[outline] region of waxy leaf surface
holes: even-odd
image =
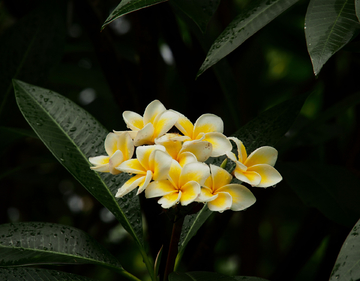
[[[104,147],[104,141],[108,131],[93,117],[87,112],[68,99],[54,92],[22,82],[18,80],[14,80],[14,86],[17,103],[23,115],[35,132],[53,154],[66,169],[100,202],[111,211],[135,240],[142,247],[142,230],[141,215],[138,197],[132,193],[120,199],[115,198],[114,194],[130,176],[122,174],[116,176],[106,173],[98,173],[90,169],[91,164],[87,161],[90,156],[106,155]]]
[[[37,222],[31,222],[27,223],[13,223],[0,225],[0,266],[14,266],[36,264],[79,264],[90,263],[104,266],[119,271],[123,271],[122,267],[116,258],[112,255],[99,243],[86,233],[78,229],[71,227],[57,224]]]
[[[112,12],[108,17],[102,26],[102,30],[103,29],[110,23],[120,17],[124,15],[135,11],[144,8],[167,1],[168,0],[122,0],[118,5]]]
[[[198,72],[197,76],[199,76],[206,70],[233,51],[251,36],[270,22],[291,6],[299,0],[258,0],[258,1],[249,1],[249,7],[241,12],[226,28],[218,37],[210,48],[206,57]]]
[[[335,265],[331,274],[330,281],[337,281],[360,280],[360,219],[353,228],[346,239],[342,247],[335,263]]]
[[[359,32],[360,26],[359,22],[356,16],[354,0],[311,0],[309,4],[305,19],[305,32],[308,51],[313,65],[313,70],[315,75],[318,75],[321,69],[328,59],[338,51],[345,45]]]
[[[89,278],[69,273],[52,270],[43,269],[37,268],[24,268],[18,267],[16,268],[0,268],[0,280],[13,281],[25,280],[38,281],[47,281],[51,280],[56,281],[95,281]]]

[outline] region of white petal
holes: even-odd
[[[125,182],[121,188],[119,188],[115,196],[117,198],[123,197],[123,196],[127,194],[133,190],[138,186],[145,180],[145,176],[141,175],[137,175],[127,180],[129,181]]]
[[[191,121],[186,117],[182,114],[176,111],[172,110],[171,111],[176,113],[179,117],[175,125],[178,130],[186,136],[191,137],[189,138],[193,139],[193,129],[194,127]]]
[[[211,156],[213,157],[217,157],[225,154],[231,151],[232,147],[232,146],[228,138],[221,133],[216,132],[212,132],[210,133],[206,133],[204,138],[203,141],[211,142],[212,146],[212,151]]]
[[[216,194],[214,195],[211,190],[212,189],[203,186],[201,189],[201,192],[199,196],[196,200],[198,202],[208,202],[214,200],[218,197],[218,194]]]
[[[281,181],[282,177],[278,171],[273,167],[269,165],[265,164],[258,164],[260,165],[255,165],[248,168],[248,171],[252,171],[255,172],[261,176],[261,180],[259,184],[253,186],[262,187],[267,187],[275,185]]]
[[[103,156],[90,157],[89,160],[89,162],[94,165],[98,165],[96,166],[108,164],[109,162],[110,157],[109,156],[105,156],[101,155]]]
[[[130,111],[124,111],[123,114],[123,118],[128,128],[134,131],[137,131],[143,128],[144,127],[143,118],[142,116],[141,116],[137,113]]]
[[[195,155],[198,161],[200,162],[204,162],[211,156],[212,152],[212,146],[211,142],[194,140],[195,141],[188,141],[184,143],[181,152],[186,152],[184,151],[190,152]]]
[[[244,182],[248,183],[253,186],[257,186],[259,185],[261,181],[261,177],[257,172],[253,171],[243,171],[239,169],[236,167],[234,171],[234,176],[241,181]]]
[[[252,205],[256,202],[256,198],[250,190],[244,186],[239,184],[230,184],[221,188],[220,192],[226,192],[231,195],[232,199],[232,201],[231,210],[236,211],[244,210]]]
[[[138,160],[139,159],[130,159],[121,163],[119,166],[115,167],[117,170],[131,174],[140,174],[145,175],[147,170],[147,169],[144,168]]]
[[[180,199],[181,205],[185,206],[195,201],[195,199],[197,199],[201,192],[201,188],[199,183],[194,181],[191,181],[182,186],[181,190],[182,194]]]
[[[140,146],[146,144],[154,144],[154,127],[152,123],[149,123],[145,125],[145,127],[138,131],[134,140],[134,145],[136,146]]]
[[[242,163],[244,163],[247,158],[247,153],[245,147],[242,142],[238,138],[234,137],[230,137],[227,139],[234,141],[237,147],[238,155],[238,160]]]
[[[123,153],[119,150],[118,150],[110,157],[109,162],[110,173],[115,175],[120,173],[122,172],[116,169],[115,168],[120,165],[123,161],[124,160]]]
[[[182,195],[182,192],[180,191],[176,192],[174,192],[170,194],[164,196],[160,199],[158,201],[159,204],[161,204],[162,208],[167,209],[173,206],[178,203]]]
[[[277,159],[278,153],[276,149],[272,147],[268,146],[264,146],[259,148],[252,152],[246,160],[244,164],[248,167],[259,164],[267,164],[273,166],[275,165]]]
[[[197,139],[198,134],[201,133],[218,132],[223,133],[224,126],[223,122],[221,118],[213,114],[202,114],[197,120],[194,125],[194,133],[193,137]]]
[[[153,100],[146,108],[144,114],[144,125],[149,123],[153,123],[156,117],[157,116],[166,110],[166,109],[162,103],[158,100]]]
[[[151,170],[151,164],[150,164],[153,160],[154,154],[152,153],[156,150],[160,150],[165,151],[165,149],[163,146],[159,145],[148,145],[146,146],[141,146],[137,147],[136,152],[136,157],[143,167],[147,170]]]
[[[159,181],[155,181],[151,182],[145,190],[145,197],[147,198],[151,198],[164,196],[174,192],[177,192],[177,189],[167,180],[163,180]]]
[[[111,156],[118,150],[119,142],[119,135],[118,135],[114,133],[109,133],[106,137],[104,144],[105,148],[106,151],[109,156]]]
[[[139,194],[148,187],[149,184],[153,177],[153,173],[152,172],[148,170],[146,174],[146,176],[144,182],[139,185],[139,189],[138,190],[137,195]]]
[[[152,168],[153,173],[154,171],[153,179],[156,180],[162,180],[167,178],[172,162],[172,157],[167,153],[161,150],[155,150],[153,153],[154,156],[153,159]]]
[[[158,138],[166,133],[174,126],[177,121],[179,117],[177,114],[171,111],[167,110],[158,115],[155,119],[154,123],[154,138]]]
[[[218,197],[216,199],[209,202],[208,203],[208,207],[211,211],[215,211],[222,212],[231,208],[232,202],[232,198],[230,194],[226,192],[219,192],[217,193]]]
[[[196,156],[193,153],[189,152],[183,152],[178,156],[177,160],[182,168],[184,166],[187,164],[190,163],[198,162],[198,160]]]
[[[198,182],[201,186],[202,186],[205,181],[209,176],[210,175],[210,171],[209,167],[205,164],[200,162],[194,162],[196,163],[191,163],[187,164],[183,167],[180,175],[179,184],[180,187],[184,186],[187,182],[194,181]]]

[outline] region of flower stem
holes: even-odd
[[[180,238],[181,231],[184,220],[184,216],[180,216],[180,217],[176,216],[173,225],[170,243],[169,246],[168,254],[165,268],[164,277],[164,281],[168,281],[168,275],[174,271],[175,262],[178,252],[178,246]]]

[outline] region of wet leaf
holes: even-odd
[[[22,265],[41,264],[96,264],[118,271],[124,271],[117,259],[112,255],[99,243],[86,233],[78,229],[71,227],[57,224],[36,222],[30,222],[28,223],[13,223],[0,225],[0,266],[8,266],[10,267]]]
[[[331,274],[330,281],[337,281],[360,280],[360,219],[353,228],[346,239],[341,249],[336,261],[335,265]]]
[[[157,4],[168,1],[169,0],[122,0],[118,5],[112,12],[108,17],[102,26],[102,30],[103,29],[109,24],[113,21],[122,16],[140,9],[149,7],[154,5]]]
[[[338,51],[352,39],[360,31],[360,25],[356,16],[354,1],[352,0],[311,0],[309,4],[305,19],[305,32],[308,51],[313,65],[313,70],[315,75],[318,75],[321,69],[328,59]]]
[[[131,193],[120,199],[114,197],[118,189],[130,176],[123,174],[114,176],[107,173],[98,173],[90,169],[91,164],[87,161],[90,156],[106,155],[104,147],[104,141],[108,131],[93,117],[87,112],[66,98],[54,92],[22,82],[18,80],[14,80],[14,85],[16,100],[21,111],[27,121],[39,137],[58,160],[96,199],[111,211],[135,240],[142,250],[142,229],[141,214],[138,197]]]
[[[250,1],[250,6],[243,10],[226,28],[215,41],[210,48],[205,59],[198,72],[197,77],[201,75],[206,70],[233,51],[245,41],[291,6],[299,0],[258,0],[256,1]]]
[[[95,280],[88,278],[69,273],[52,270],[49,270],[37,268],[0,268],[0,280],[13,281],[25,280],[40,281],[47,281],[51,280],[56,281],[90,281]]]
[[[207,25],[211,18],[215,12],[221,0],[192,0],[188,1],[180,0],[174,0],[170,2],[175,5],[179,8],[188,16],[194,21],[203,33],[206,31]]]
[[[175,272],[169,275],[169,281],[267,281],[267,280],[260,278],[256,277],[238,276],[228,276],[221,274],[213,272],[191,272],[183,273]]]

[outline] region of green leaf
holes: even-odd
[[[347,226],[352,226],[360,216],[360,207],[359,203],[360,193],[360,181],[357,177],[341,166],[330,165],[326,165],[322,163],[307,163],[303,162],[295,163],[286,162],[286,163],[279,162],[277,166],[284,179],[306,205],[317,208],[328,218],[340,224]]]
[[[360,0],[355,0],[355,7],[356,15],[359,21],[360,18]]]
[[[188,243],[191,239],[205,222],[208,218],[213,212],[209,210],[206,204],[204,206],[198,213],[190,215],[185,216],[181,233],[178,250],[179,250],[177,258],[175,267],[177,267],[186,247]]]
[[[207,25],[211,18],[215,12],[221,0],[192,0],[188,1],[180,0],[173,0],[170,2],[180,9],[195,22],[200,29],[203,33],[206,31]]]
[[[13,223],[0,225],[0,266],[8,266],[10,267],[22,265],[43,264],[96,264],[121,272],[124,270],[116,258],[112,255],[99,243],[86,233],[78,229],[71,227],[57,224],[37,222],[31,222],[29,223]]]
[[[169,1],[167,0],[122,0],[118,5],[112,12],[105,21],[101,29],[103,29],[109,24],[116,19],[126,14],[145,8],[164,2]]]
[[[240,276],[236,276],[232,277],[217,273],[213,272],[189,272],[185,273],[173,272],[169,277],[169,281],[267,281],[267,280],[260,278],[256,277]]]
[[[356,16],[355,9],[354,0],[311,0],[305,18],[305,32],[308,51],[312,62],[315,75],[318,75],[321,69],[328,59],[338,51],[352,39],[358,32],[360,28],[360,25]]]
[[[233,51],[251,36],[270,22],[291,6],[299,0],[258,0],[256,1],[250,1],[250,6],[239,14],[226,28],[215,41],[208,52],[205,60],[198,71],[197,78],[206,70]]]
[[[22,82],[18,80],[14,80],[14,86],[17,103],[23,115],[35,132],[53,154],[66,169],[98,200],[113,213],[142,249],[142,234],[141,213],[138,197],[132,193],[120,199],[115,198],[114,195],[121,186],[130,176],[123,174],[114,176],[107,173],[98,173],[90,169],[91,164],[87,161],[90,156],[106,155],[104,148],[104,140],[108,132],[97,120],[84,110],[66,98],[54,92]]]
[[[40,281],[47,281],[51,280],[56,281],[91,281],[95,280],[85,277],[79,276],[74,274],[57,271],[53,270],[49,270],[37,268],[0,268],[0,280],[13,281],[25,280]]]
[[[281,103],[273,107],[262,113],[257,117],[235,132],[234,136],[240,139],[244,144],[248,154],[259,147],[266,145],[274,147],[279,140],[289,129],[295,120],[299,113],[308,95],[301,95]]]
[[[341,249],[330,277],[330,281],[340,281],[359,280],[360,278],[360,233],[360,219],[353,228],[346,239]]]

